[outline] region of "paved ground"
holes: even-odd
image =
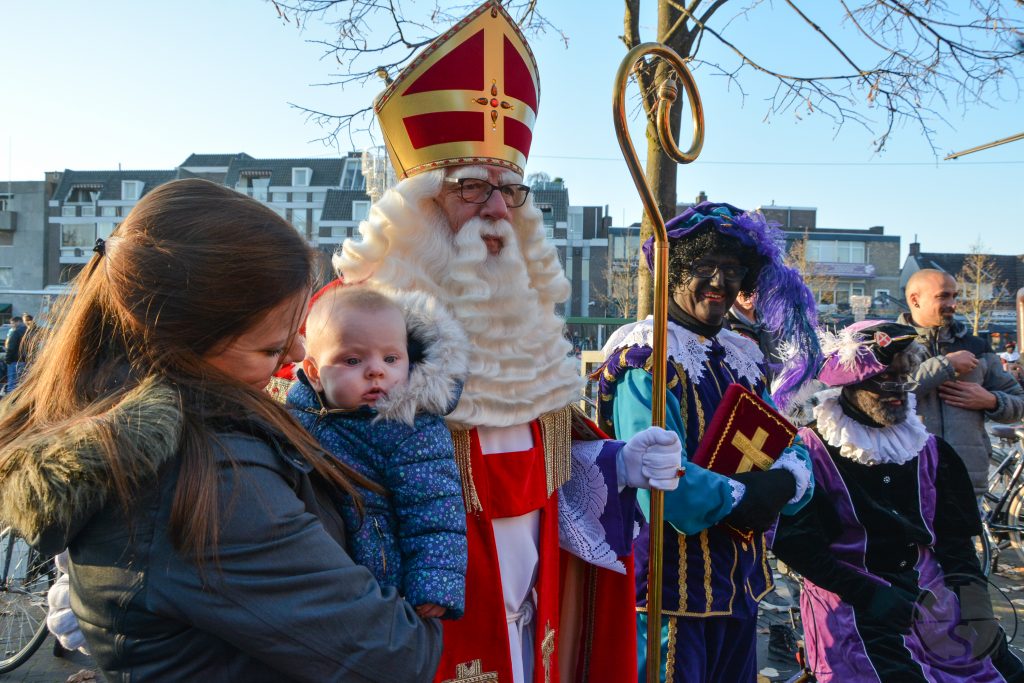
[[[991,591],[996,613],[1007,633],[1013,636],[1011,646],[1024,657],[1024,560],[1011,550],[1006,550],[1001,559],[1001,565],[992,579]],[[0,683],[65,683],[69,677],[91,666],[91,660],[84,654],[72,653],[60,658],[53,656],[53,640],[51,636],[27,664],[10,673],[0,676]],[[789,615],[784,611],[771,611],[763,609],[759,618],[759,646],[758,659],[763,681],[784,681],[797,672],[796,661],[790,658],[780,659],[768,654],[768,633],[770,624],[789,623]],[[774,602],[781,602],[791,597],[783,580],[776,595],[770,599]]]
[[[63,657],[58,658],[53,655],[53,647],[54,641],[51,635],[40,648],[26,664],[13,671],[6,674],[0,675],[0,683],[65,683],[69,677],[74,675],[82,669],[88,669],[92,666],[89,656],[76,652],[67,654]]]

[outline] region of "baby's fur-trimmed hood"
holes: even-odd
[[[14,527],[28,542],[47,555],[56,554],[65,548],[77,532],[115,493],[110,463],[102,447],[101,432],[112,432],[116,444],[115,455],[126,459],[121,469],[134,472],[137,480],[155,479],[158,468],[177,454],[182,422],[182,410],[177,392],[157,379],[150,378],[128,393],[103,413],[79,419],[59,430],[47,430],[26,434],[0,448],[0,523]]]
[[[374,408],[379,418],[413,425],[418,412],[444,416],[453,410],[461,392],[462,384],[468,373],[468,341],[459,323],[436,299],[422,292],[398,292],[374,285],[377,291],[393,300],[403,312],[409,343],[410,365],[409,379],[406,383],[391,390],[388,395],[378,400]],[[323,397],[316,395],[317,406],[302,405],[304,411],[349,411],[323,406]]]

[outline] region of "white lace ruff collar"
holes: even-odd
[[[838,449],[841,456],[867,466],[890,463],[901,465],[917,457],[929,438],[929,434],[923,423],[916,415],[916,398],[912,392],[907,395],[908,419],[896,425],[879,428],[863,425],[844,413],[839,403],[840,388],[820,392],[816,395],[822,402],[812,410],[817,421],[817,430],[825,442]]]
[[[691,382],[699,383],[705,371],[705,364],[712,346],[711,338],[703,337],[669,321],[667,340],[667,355],[682,366]],[[752,387],[762,376],[759,365],[763,360],[763,354],[753,341],[731,330],[723,329],[714,337],[726,351],[725,362],[739,377],[745,379]],[[617,349],[634,346],[653,347],[653,316],[648,316],[645,320],[625,325],[614,332],[603,347],[603,352],[606,358]]]

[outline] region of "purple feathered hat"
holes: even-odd
[[[817,316],[814,296],[797,271],[783,264],[785,236],[759,212],[747,212],[725,203],[702,202],[678,215],[666,224],[669,243],[683,239],[695,231],[706,226],[713,226],[720,233],[737,239],[742,245],[755,248],[763,263],[755,288],[758,295],[757,308],[765,325],[784,350],[783,365],[774,382],[773,397],[780,408],[785,409],[801,386],[814,377],[815,370],[819,367],[821,355],[817,332]],[[653,237],[643,243],[642,250],[647,267],[653,271]]]
[[[855,323],[841,330],[836,335],[826,335],[822,342],[822,348],[826,355],[817,379],[831,387],[840,387],[858,383],[882,373],[891,365],[895,356],[906,349],[917,337],[916,329],[908,326],[883,320],[867,320]]]

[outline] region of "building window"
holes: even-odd
[[[875,289],[875,297],[878,298],[885,296],[887,297],[890,296],[890,289]]]
[[[13,287],[13,267],[0,267],[0,288],[9,289]]]
[[[255,172],[257,174],[247,175],[242,175],[237,182],[235,190],[248,195],[258,200],[266,202],[268,197],[270,178],[269,173]]]
[[[9,210],[10,202],[13,196],[8,194],[3,194],[5,195],[0,195],[0,212],[7,211]]]
[[[77,186],[72,188],[65,202],[77,204],[94,204],[99,195],[98,189],[94,187],[85,187]]]
[[[865,242],[849,242],[843,241],[837,243],[836,252],[837,250],[837,262],[844,263],[865,263]]]
[[[133,181],[121,181],[121,199],[127,201],[137,201],[141,196],[143,183],[140,181],[131,180]]]
[[[101,216],[108,217],[112,217],[117,216],[117,207],[111,206],[102,206],[100,208]]]
[[[365,190],[365,179],[362,174],[361,165],[362,163],[360,158],[349,157],[345,159],[341,184],[341,189],[352,190]]]
[[[72,217],[77,215],[77,207],[73,205],[67,205],[67,204],[62,207],[61,215],[67,217]]]
[[[538,203],[534,205],[542,214],[542,218],[544,225],[553,229],[555,225],[555,218],[552,204]]]
[[[322,203],[326,200],[326,192],[313,192],[312,195],[312,202]]]
[[[109,222],[98,222],[96,233],[97,238],[107,239],[118,225],[116,223],[107,221]]]
[[[352,221],[362,221],[367,220],[370,206],[370,201],[352,201]]]
[[[284,192],[273,192],[271,196],[271,201],[277,203],[284,203],[288,201],[288,193]]]
[[[818,262],[833,263],[837,261],[836,247],[837,243],[835,241],[821,240],[807,240],[807,261]]]
[[[302,192],[292,193],[292,202],[303,202],[303,203],[308,201],[308,193]]]
[[[583,240],[583,225],[584,217],[582,207],[570,207],[568,215],[568,238],[571,240]]]
[[[94,217],[96,214],[96,209],[95,205],[90,204],[88,205],[83,205],[81,208],[81,215],[87,217]]]
[[[291,222],[297,232],[305,236],[307,231],[307,214],[306,209],[295,209],[291,211]]]
[[[61,247],[91,247],[95,242],[96,224],[92,223],[87,223],[83,224],[65,224],[62,226],[61,239]]]
[[[292,186],[299,187],[306,187],[310,185],[312,172],[310,168],[292,168]]]

